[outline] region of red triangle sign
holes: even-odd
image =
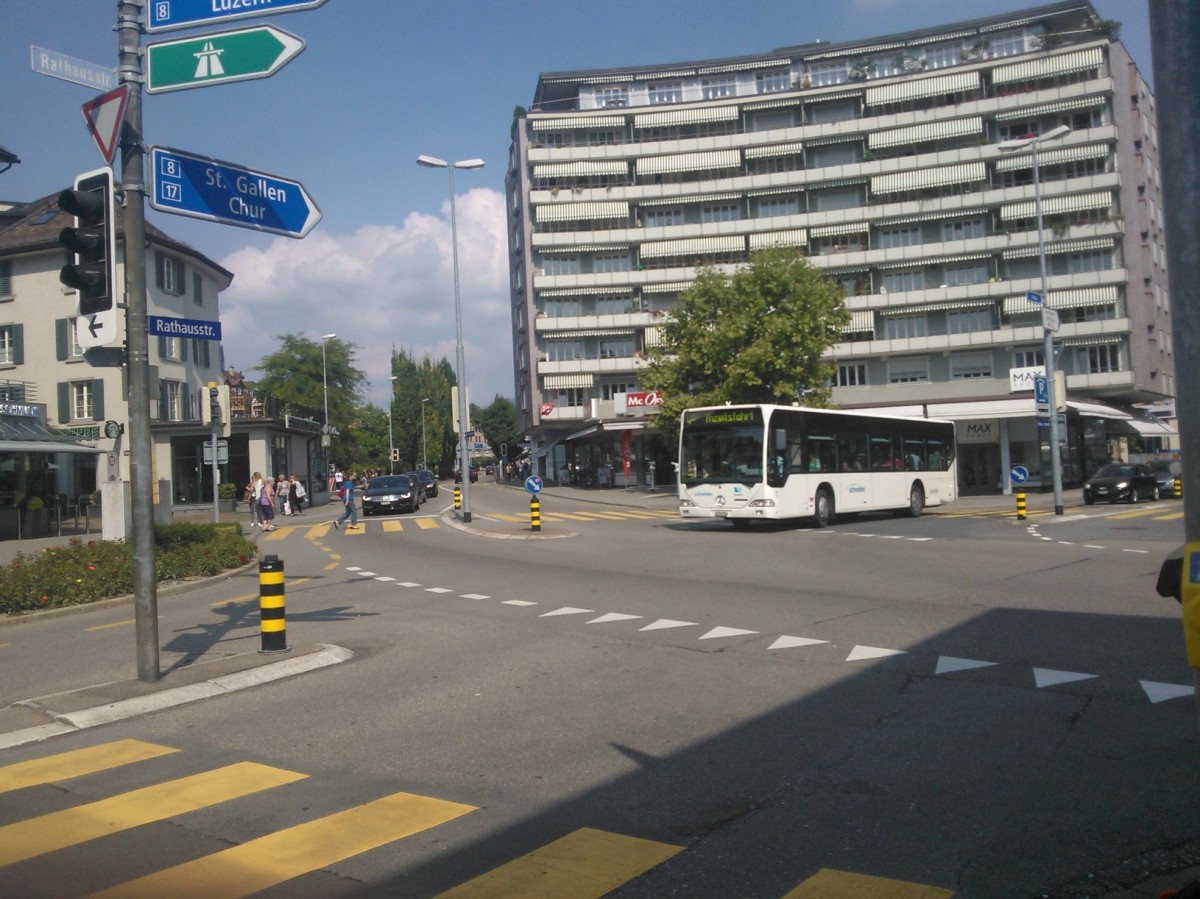
[[[124,119],[129,90],[128,85],[121,86],[86,103],[82,107],[83,116],[105,162],[111,164],[114,158],[121,129]]]

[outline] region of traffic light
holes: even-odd
[[[230,406],[230,387],[226,385],[218,385],[214,382],[209,382],[207,400],[201,402],[202,421],[209,424],[215,422],[222,425],[222,436],[228,437],[231,433]]]
[[[400,462],[400,454],[398,449],[394,448],[391,451],[390,457],[392,462]]]
[[[75,217],[75,226],[60,231],[59,244],[73,253],[73,261],[60,270],[60,282],[79,292],[78,314],[85,317],[113,309],[116,295],[115,256],[114,185],[111,168],[103,168],[77,176],[73,190],[63,190],[58,197],[58,207]]]

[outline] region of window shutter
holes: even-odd
[[[166,359],[168,356],[168,350],[167,337],[163,335],[159,335],[157,339],[158,347],[158,355],[160,359]]]
[[[56,359],[63,362],[69,358],[70,348],[70,319],[57,319],[55,323],[56,351]]]
[[[165,380],[158,381],[159,391],[159,420],[169,420],[170,410],[167,385]]]
[[[14,364],[19,365],[24,364],[23,340],[23,324],[13,324],[11,328],[12,354],[12,360]]]
[[[58,411],[58,419],[59,423],[69,423],[71,419],[71,395],[70,384],[67,382],[61,382],[57,384],[59,410]]]
[[[99,421],[105,419],[104,396],[104,381],[101,379],[93,379],[91,383],[93,406],[93,419]]]

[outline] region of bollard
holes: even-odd
[[[461,510],[462,506],[461,493],[461,487],[455,486],[453,497],[455,510]]]
[[[261,653],[290,652],[286,639],[284,564],[276,555],[269,555],[264,557],[260,563],[260,607]]]
[[[1176,477],[1173,482],[1173,498],[1182,498],[1182,480],[1180,477]]]
[[[531,529],[535,532],[540,532],[541,527],[540,510],[540,503],[536,496],[531,498],[530,503]]]
[[[1026,520],[1026,494],[1023,492],[1017,492],[1016,497],[1017,520],[1022,521]]]

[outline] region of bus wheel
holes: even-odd
[[[925,504],[925,497],[923,487],[919,484],[914,483],[911,488],[908,510],[909,517],[916,518],[922,514]]]
[[[814,523],[819,528],[828,527],[834,521],[835,513],[833,498],[827,489],[821,487],[815,495],[814,510]]]

